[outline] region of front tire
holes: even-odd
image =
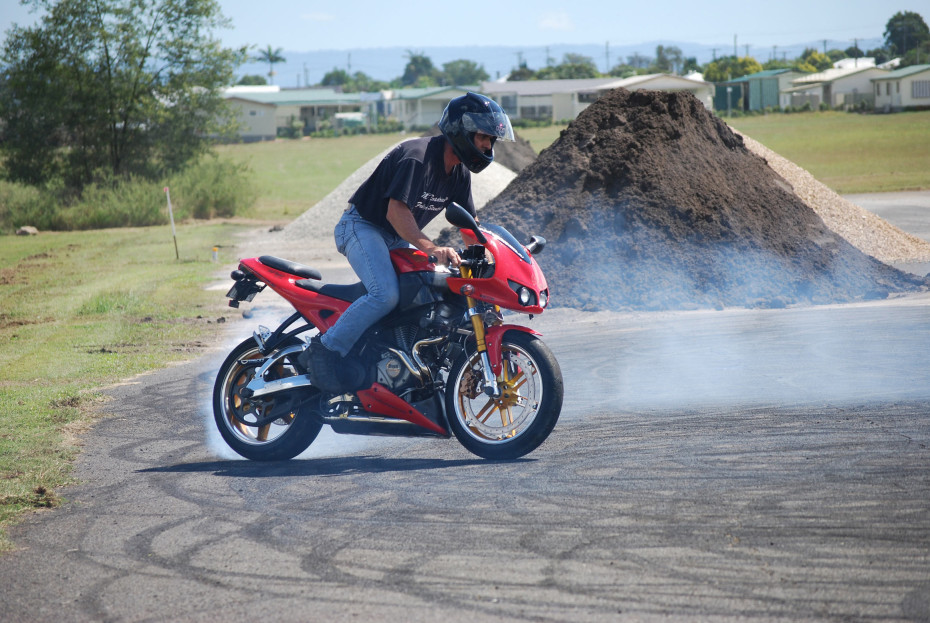
[[[250,338],[238,345],[229,355],[219,369],[213,391],[213,407],[215,424],[226,443],[241,456],[255,461],[279,461],[291,459],[305,450],[315,439],[322,427],[322,423],[306,403],[306,392],[319,390],[305,390],[299,395],[292,392],[272,395],[267,398],[250,399],[242,396],[241,391],[252,380],[265,357],[259,349],[254,339]],[[266,379],[270,381],[300,374],[288,355],[269,370]],[[281,416],[266,424],[261,421],[277,409]],[[283,342],[281,348],[302,343],[296,337]]]
[[[502,392],[500,398],[492,398],[483,393],[483,378],[480,357],[477,352],[463,353],[450,369],[446,391],[446,412],[450,427],[457,438],[469,451],[481,457],[496,460],[512,460],[525,455],[537,448],[548,436],[553,429],[560,415],[564,390],[560,368],[553,354],[543,342],[531,334],[514,330],[505,334],[501,346],[503,369],[497,381]]]

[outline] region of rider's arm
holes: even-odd
[[[436,257],[439,264],[450,264],[457,267],[461,260],[456,251],[450,247],[439,247],[428,238],[418,227],[412,213],[404,202],[391,198],[389,202],[386,218],[401,238],[405,240],[423,252]]]

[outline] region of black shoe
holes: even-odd
[[[358,388],[352,385],[338,373],[345,368],[345,360],[340,354],[325,347],[322,343],[319,335],[312,337],[309,346],[299,358],[300,363],[306,367],[308,374],[313,385],[326,392],[337,394],[342,394]]]

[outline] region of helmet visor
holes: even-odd
[[[490,136],[496,139],[511,141],[515,141],[513,130],[509,118],[505,113],[499,112],[489,112],[473,113],[467,112],[462,115],[462,127],[468,133],[472,133],[479,132]]]

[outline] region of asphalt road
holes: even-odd
[[[549,441],[522,461],[499,464],[476,459],[453,441],[324,436],[299,460],[271,466],[238,460],[220,445],[208,422],[210,389],[223,351],[112,388],[107,417],[89,434],[75,473],[83,483],[65,491],[65,507],[32,516],[12,533],[21,550],[0,559],[0,619],[12,621],[367,621],[831,620],[930,621],[930,294],[873,303],[785,310],[620,314],[552,310],[532,321],[558,356],[566,381],[566,408]],[[230,344],[251,330],[255,319],[231,326]]]

